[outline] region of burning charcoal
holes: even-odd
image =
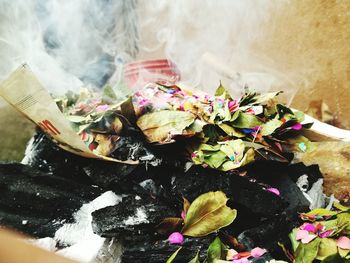
[[[125,244],[124,251],[120,260],[124,263],[133,263],[144,262],[147,258],[147,262],[158,263],[164,263],[180,246],[170,245],[168,241],[164,240],[155,242],[151,242],[147,240],[147,241],[138,242],[132,243],[126,242]],[[207,249],[214,238],[213,236],[209,236],[201,238],[185,238],[182,248],[177,255],[173,262],[176,263],[188,262],[195,257],[197,251],[200,251],[199,257],[202,262],[206,257],[207,253]]]
[[[17,163],[11,163],[9,164],[0,164],[0,186],[2,198],[0,200],[0,225],[16,229],[37,237],[41,237],[52,236],[57,229],[65,223],[72,220],[72,214],[84,204],[93,199],[101,193],[100,189],[82,184],[66,179],[46,174],[28,166]]]
[[[110,206],[96,211],[92,213],[93,220],[92,224],[94,232],[99,235],[105,237],[117,237],[121,235],[127,239],[131,239],[134,241],[139,240],[145,237],[147,233],[153,235],[155,232],[155,226],[159,224],[164,218],[178,215],[174,211],[167,206],[163,204],[158,200],[152,199],[146,196],[141,197],[139,196],[128,196],[123,198],[121,202],[114,206]]]

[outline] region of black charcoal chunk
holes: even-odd
[[[110,206],[96,211],[92,213],[93,220],[92,221],[93,231],[97,234],[104,237],[117,237],[122,236],[127,240],[129,237],[136,238],[134,241],[145,237],[149,235],[156,235],[155,227],[166,217],[172,217],[177,215],[176,211],[158,200],[150,198],[146,196],[125,196],[121,202],[114,206]]]
[[[0,190],[1,194],[0,203],[0,225],[18,230],[33,236],[40,237],[52,236],[56,230],[66,222],[70,222],[73,218],[72,214],[80,208],[83,204],[91,201],[101,194],[101,190],[98,188],[81,184],[67,179],[46,174],[31,167],[18,163],[0,163]]]

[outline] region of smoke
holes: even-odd
[[[286,75],[280,73],[278,69],[271,64],[268,58],[257,55],[252,45],[264,40],[268,24],[273,14],[282,10],[288,3],[287,1],[264,1],[248,0],[240,1],[222,0],[218,1],[210,0],[195,0],[155,1],[143,1],[139,11],[141,40],[140,45],[141,54],[150,58],[149,53],[158,55],[163,52],[181,69],[183,83],[211,92],[216,88],[221,79],[231,90],[236,95],[242,92],[243,86],[247,84],[252,88],[262,92],[268,91],[281,82],[288,83],[289,88],[294,88]],[[220,64],[225,65],[237,79],[233,81],[220,72]],[[216,57],[215,61],[206,59],[209,52],[211,58]],[[238,80],[236,72],[241,74]]]
[[[349,127],[350,109],[348,98],[350,83],[350,66],[348,58],[350,54],[350,28],[349,1],[322,0],[317,2],[310,0],[271,0],[267,1],[249,0],[105,0],[0,0],[0,79],[4,78],[21,63],[28,62],[45,86],[53,93],[61,93],[69,89],[73,90],[82,85],[102,86],[112,75],[120,76],[122,72],[115,72],[120,62],[124,63],[139,59],[156,59],[166,57],[176,63],[181,72],[183,84],[212,93],[220,80],[237,97],[245,84],[260,92],[274,90],[284,90],[285,101],[290,103],[295,98],[293,103],[301,109],[306,109],[309,100],[324,98],[340,121]]]
[[[115,60],[117,56],[127,62],[137,54],[137,30],[134,26],[136,21],[135,12],[135,1],[131,0],[77,0],[73,1],[67,0],[1,0],[0,5],[0,78],[4,78],[22,63],[28,63],[44,85],[52,92],[57,94],[80,87],[83,83],[95,86],[102,86],[115,71]]]

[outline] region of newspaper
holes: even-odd
[[[35,123],[54,141],[58,144],[58,146],[72,153],[85,157],[105,160],[128,164],[138,164],[138,161],[128,160],[124,161],[105,156],[98,155],[92,152],[71,127],[69,122],[62,113],[46,89],[41,84],[30,69],[27,64],[24,64],[16,70],[5,80],[0,85],[0,94],[5,100],[28,118]]]

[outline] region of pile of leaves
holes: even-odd
[[[195,93],[176,86],[167,86],[159,84],[149,84],[124,101],[120,102],[111,88],[107,87],[102,95],[83,90],[80,95],[70,94],[56,100],[61,110],[90,149],[101,155],[110,156],[115,149],[116,142],[123,134],[124,126],[134,126],[142,132],[148,143],[160,145],[174,143],[179,139],[188,140],[187,147],[184,151],[184,155],[195,164],[226,171],[241,167],[259,158],[271,159],[287,162],[291,160],[291,152],[296,150],[303,151],[308,151],[308,140],[298,134],[301,129],[310,127],[310,124],[302,124],[304,117],[302,112],[294,111],[282,104],[277,103],[276,98],[280,92],[261,94],[247,91],[238,99],[233,99],[221,83],[213,97],[199,91]]]
[[[203,237],[215,232],[216,233],[222,228],[230,225],[236,217],[237,211],[231,208],[226,205],[228,199],[224,193],[220,191],[204,193],[198,197],[191,203],[184,198],[183,210],[180,218],[165,218],[157,227],[158,234],[170,234],[168,240],[170,244],[179,245],[183,243],[185,238],[198,237]],[[235,238],[226,234],[227,244],[224,243],[218,235],[207,249],[207,257],[204,262],[212,263],[217,262],[234,262],[239,263],[250,262],[249,258],[258,258],[268,252],[264,249],[257,247],[249,251],[245,251],[243,245],[239,244]],[[180,246],[170,257],[166,262],[169,263],[175,259],[182,247]],[[199,250],[197,254],[189,263],[200,263],[199,258]]]
[[[291,232],[290,237],[293,249],[294,258],[296,263],[300,262],[307,263],[316,260],[323,262],[350,262],[350,208],[343,206],[336,202],[332,210],[321,208],[315,209],[309,212],[299,215],[304,222],[300,227],[296,228]]]

